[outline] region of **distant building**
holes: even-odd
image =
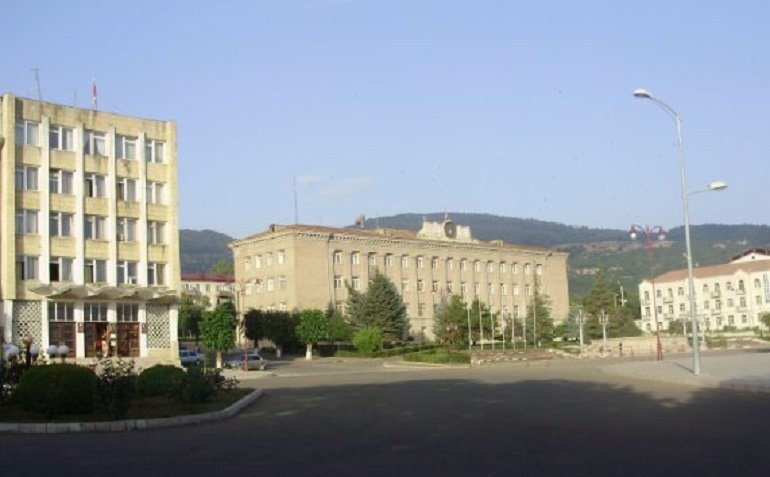
[[[234,295],[234,277],[231,275],[227,275],[203,273],[188,273],[181,276],[182,292],[183,296],[189,296],[199,301],[208,303],[208,309],[212,309],[222,301],[233,301]]]
[[[150,120],[4,95],[0,97],[0,287],[2,340],[18,344],[29,336],[44,354],[49,345],[66,345],[72,358],[90,358],[104,355],[167,360],[177,357],[177,309],[180,269],[178,229],[176,124],[169,121]]]
[[[416,339],[433,339],[434,311],[453,294],[460,295],[469,303],[477,297],[495,313],[500,313],[500,326],[505,318],[524,318],[533,298],[535,286],[552,300],[552,315],[556,323],[564,320],[568,313],[567,254],[543,248],[508,244],[501,241],[484,242],[473,238],[469,227],[458,225],[448,219],[443,222],[425,222],[419,232],[391,229],[336,228],[306,225],[274,225],[264,232],[232,242],[236,283],[243,283],[242,311],[250,309],[285,310],[312,308],[324,309],[330,304],[343,312],[348,298],[347,284],[355,290],[365,291],[371,274],[378,270],[390,279],[400,291],[410,320],[412,336]]]
[[[729,263],[695,268],[693,272],[696,303],[696,312],[700,330],[723,330],[727,327],[733,327],[737,329],[747,329],[761,326],[761,314],[770,312],[770,253],[763,249],[751,249],[733,257]],[[661,331],[667,330],[673,320],[690,321],[690,301],[687,269],[671,271],[642,282],[639,286],[639,293],[641,305],[641,328],[648,332],[656,332],[655,317],[657,315],[657,326]]]

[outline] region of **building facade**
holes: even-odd
[[[44,353],[50,345],[66,345],[72,358],[119,356],[165,360],[177,357],[177,308],[180,271],[178,229],[176,125],[172,122],[149,120],[21,98],[6,93],[0,99],[0,287],[2,340],[19,345],[26,336]]]
[[[699,330],[714,331],[729,329],[750,329],[762,325],[760,318],[762,314],[770,312],[770,252],[760,249],[752,249],[734,257],[726,264],[693,268],[696,310]],[[687,268],[671,271],[642,282],[639,286],[641,313],[640,328],[646,332],[667,331],[675,319],[680,324],[690,322],[690,299]]]
[[[222,301],[233,301],[234,297],[234,277],[230,275],[202,273],[187,273],[181,275],[181,285],[182,295],[191,297],[199,303],[205,303],[210,311],[212,309]]]
[[[513,245],[501,241],[483,242],[473,238],[469,227],[458,225],[448,219],[443,222],[424,222],[421,231],[384,229],[336,228],[305,225],[273,225],[267,231],[232,242],[236,283],[243,284],[242,311],[252,308],[272,310],[315,308],[325,309],[330,303],[343,313],[348,299],[348,287],[365,292],[370,277],[377,271],[389,278],[400,291],[410,320],[411,334],[417,340],[432,339],[434,310],[453,294],[461,295],[468,304],[477,298],[499,316],[501,327],[508,318],[523,318],[532,302],[535,288],[550,297],[554,322],[565,320],[568,313],[567,254],[543,248]]]

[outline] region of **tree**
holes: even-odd
[[[284,311],[267,311],[252,309],[245,314],[246,337],[256,342],[261,339],[267,339],[273,342],[276,348],[276,357],[281,357],[283,348],[289,346],[296,344],[296,340],[295,329],[299,321],[297,314]]]
[[[767,313],[762,313],[760,317],[760,320],[765,326],[766,327],[770,328],[770,313],[765,312]]]
[[[323,312],[317,309],[307,309],[300,312],[300,321],[296,328],[296,334],[299,340],[306,344],[306,360],[312,360],[312,349],[313,345],[325,339],[327,335],[327,320]]]
[[[534,288],[534,292],[531,305],[527,307],[527,313],[526,318],[528,326],[527,326],[525,339],[535,347],[542,341],[549,342],[553,340],[554,329],[553,320],[551,316],[551,302],[550,297],[540,292],[536,281]]]
[[[204,344],[209,348],[216,350],[216,367],[221,369],[222,363],[222,351],[226,350],[232,347],[235,341],[236,335],[235,331],[237,326],[234,307],[231,302],[223,302],[212,310],[204,313],[201,323],[201,332]]]
[[[221,258],[216,262],[212,265],[209,272],[212,274],[223,275],[234,275],[234,266],[232,261],[225,258]]]
[[[204,312],[204,307],[199,304],[195,298],[188,296],[183,296],[180,302],[178,317],[178,327],[179,335],[184,336],[188,336],[192,334],[195,338],[196,346],[200,337],[200,325]]]
[[[456,346],[462,343],[467,344],[469,339],[468,324],[468,312],[467,305],[459,295],[452,295],[447,303],[440,305],[434,317],[434,333],[438,341],[451,346]]]
[[[325,316],[327,320],[327,340],[333,343],[340,342],[347,342],[351,340],[353,335],[353,331],[349,323],[345,321],[343,315],[333,307],[330,303],[325,313]]]
[[[406,308],[396,287],[387,277],[377,271],[369,279],[367,291],[363,294],[349,287],[348,312],[355,329],[359,329],[369,326],[379,328],[385,340],[396,341],[405,340],[409,329],[409,322],[406,312]]]

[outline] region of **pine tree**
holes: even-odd
[[[369,326],[379,329],[386,340],[400,341],[405,339],[409,330],[409,324],[405,306],[398,291],[393,283],[387,277],[376,271],[369,281],[368,288],[365,293],[361,293],[349,287],[348,314],[356,330]]]

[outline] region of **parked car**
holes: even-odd
[[[183,366],[200,365],[205,362],[205,358],[202,353],[198,353],[192,350],[180,349],[179,352],[180,362]]]
[[[244,357],[247,361],[247,370],[266,370],[268,362],[263,358],[261,356],[258,351],[252,350],[245,354],[239,354],[226,361],[226,367],[237,369],[244,369]]]

